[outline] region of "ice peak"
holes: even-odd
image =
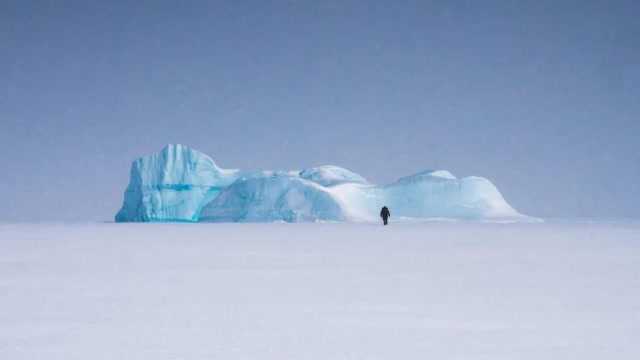
[[[397,180],[398,183],[410,183],[424,181],[429,181],[456,180],[457,178],[450,172],[446,170],[436,170],[428,169],[409,176],[403,177]]]

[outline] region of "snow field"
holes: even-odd
[[[636,359],[640,357],[640,225],[636,223],[592,224],[580,223],[506,224],[417,222],[390,225],[325,223],[293,224],[0,224],[0,359],[467,359]]]

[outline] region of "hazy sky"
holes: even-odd
[[[0,220],[111,220],[120,206],[132,159],[160,150],[167,143],[183,143],[209,154],[220,166],[250,169],[292,169],[332,163],[349,168],[380,184],[428,168],[446,168],[458,176],[481,175],[491,179],[515,208],[527,214],[545,217],[640,217],[640,6],[638,1],[284,1],[0,1]]]

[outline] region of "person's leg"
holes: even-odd
[[[388,224],[388,220],[387,217],[384,217],[383,220],[384,225],[386,226]]]

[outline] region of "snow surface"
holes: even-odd
[[[382,205],[390,207],[393,216],[416,218],[440,217],[474,219],[507,219],[532,220],[513,209],[489,180],[481,177],[469,177],[458,179],[446,170],[428,170],[406,177],[386,186],[373,185],[361,176],[349,170],[333,165],[320,166],[298,171],[242,171],[221,169],[206,155],[182,145],[168,145],[160,153],[140,158],[132,164],[130,182],[125,193],[124,204],[114,219],[118,222],[149,222],[158,221],[261,222],[274,221],[303,222],[328,220],[335,221],[375,221]]]
[[[394,222],[388,227],[368,223],[248,224],[0,224],[0,359],[93,359],[426,359],[619,359],[640,359],[640,225],[636,223],[584,223],[504,224],[486,223]]]

